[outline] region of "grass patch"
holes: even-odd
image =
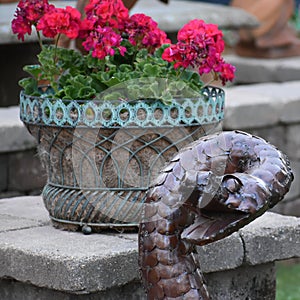
[[[277,272],[277,283],[276,296],[276,300],[300,300],[300,264],[292,264],[281,262],[283,263],[278,263],[276,264]]]

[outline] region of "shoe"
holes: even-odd
[[[289,45],[266,48],[259,48],[252,42],[240,42],[236,45],[234,50],[236,54],[242,57],[265,58],[275,59],[278,58],[284,58],[291,57],[300,56],[300,40],[294,40],[296,41],[290,44]]]

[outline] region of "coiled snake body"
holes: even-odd
[[[229,235],[250,222],[280,201],[287,192],[293,179],[293,175],[286,156],[273,146],[262,139],[240,131],[230,131],[204,137],[182,149],[161,172],[153,185],[148,192],[141,225],[139,232],[139,261],[142,278],[149,300],[164,299],[192,300],[197,299],[210,299],[199,265],[195,256],[195,245],[203,245],[216,241]]]

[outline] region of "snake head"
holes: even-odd
[[[234,174],[225,175],[220,186],[218,200],[220,204],[225,206],[231,211],[239,211],[252,214],[255,214],[269,202],[272,195],[268,187],[265,182],[260,179],[249,174],[243,173],[236,173]]]
[[[199,214],[195,217],[194,222],[183,231],[181,235],[182,239],[197,245],[203,245],[223,238],[238,230],[262,214],[269,208],[269,204],[271,197],[271,193],[263,181],[248,174],[242,173],[237,173],[233,174],[227,174],[221,177],[219,188],[213,196],[209,197],[202,192],[199,198]]]

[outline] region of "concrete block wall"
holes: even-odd
[[[110,300],[147,300],[141,285],[138,269],[138,242],[136,233],[103,232],[98,234],[85,235],[80,232],[69,232],[56,229],[50,223],[48,214],[43,204],[40,196],[29,196],[0,200],[0,300],[30,300],[34,299],[53,300],[90,300],[97,299]],[[300,218],[279,215],[272,213],[267,213],[232,235],[214,243],[201,247],[197,247],[199,261],[206,278],[211,295],[213,300],[243,300],[248,299],[263,300],[275,300],[275,261],[299,257],[300,253]]]
[[[1,153],[0,157],[0,198],[7,197],[22,195],[36,195],[41,194],[43,186],[45,185],[47,179],[44,171],[41,167],[37,152],[35,148],[16,152]]]
[[[0,198],[11,197],[19,195],[25,195],[40,194],[46,181],[46,176],[44,171],[41,166],[37,153],[35,141],[27,131],[19,119],[19,109],[15,105],[14,107],[4,108],[0,108],[0,189]]]

